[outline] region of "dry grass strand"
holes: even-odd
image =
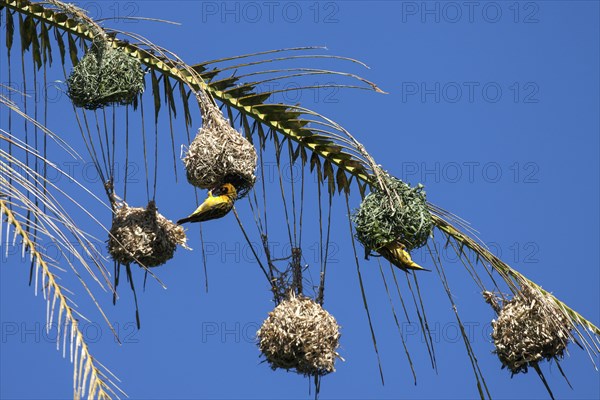
[[[123,204],[116,212],[110,232],[108,243],[108,250],[113,259],[123,265],[128,265],[133,262],[149,267],[154,267],[162,265],[172,258],[178,244],[186,248],[186,237],[184,229],[161,215],[156,208],[155,204],[152,200],[146,208],[136,208]]]
[[[340,327],[334,317],[325,310],[316,302],[310,298],[290,293],[287,299],[283,300],[268,316],[257,333],[260,349],[273,370],[278,369],[293,370],[298,373],[308,376],[321,376],[335,371],[334,365],[337,358],[342,359],[337,351],[340,338]]]
[[[532,287],[524,285],[514,298],[504,304],[496,320],[492,321],[493,332],[492,337],[495,347],[494,351],[498,356],[504,368],[508,368],[512,374],[526,373],[529,367],[536,366],[539,361],[563,357],[568,341],[572,337],[571,332],[573,326],[568,318],[558,308],[551,298]],[[499,300],[493,299],[492,307],[496,308]]]
[[[203,125],[190,145],[183,160],[186,170],[186,175],[190,184],[203,189],[212,189],[224,183],[231,183],[236,187],[238,194],[238,199],[244,197],[253,186],[256,179],[255,173],[257,164],[257,154],[253,145],[231,126],[216,107],[206,107],[203,117]]]

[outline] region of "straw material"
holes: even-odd
[[[525,286],[510,301],[506,302],[500,312],[497,320],[492,321],[493,330],[492,337],[495,347],[495,352],[502,363],[502,368],[507,368],[514,374],[521,372],[526,373],[529,366],[535,366],[541,360],[550,360],[557,357],[562,358],[571,334],[572,325],[548,295],[544,294],[532,287]]]
[[[231,126],[228,121],[224,119],[218,109],[209,108],[205,113],[202,127],[190,145],[186,155],[183,159],[185,165],[187,178],[190,184],[203,189],[212,189],[226,183],[234,184],[238,193],[238,199],[244,197],[253,186],[256,179],[255,173],[257,162],[257,155],[254,146]]]
[[[133,262],[149,267],[154,267],[162,265],[173,257],[178,244],[186,247],[186,237],[183,227],[177,225],[158,213],[155,204],[151,201],[146,208],[135,208],[124,205],[118,209],[114,217],[108,242],[108,250],[113,259],[123,265],[128,265]]]
[[[341,358],[337,352],[340,337],[339,326],[334,317],[313,300],[303,296],[296,296],[291,291],[289,297],[284,300],[270,313],[257,333],[259,340],[259,348],[273,370],[279,368],[296,372],[307,376],[324,375],[335,371],[334,365],[337,358]]]
[[[93,44],[72,71],[67,80],[68,89],[67,94],[75,106],[93,110],[112,104],[123,105],[130,104],[144,89],[144,73],[139,60],[127,54],[120,49],[113,48],[108,44],[100,41]]]

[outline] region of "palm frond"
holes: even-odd
[[[583,344],[588,352],[597,354],[600,353],[600,329],[591,322],[550,293],[501,260],[476,240],[461,232],[460,228],[456,227],[449,221],[440,215],[433,214],[433,219],[437,228],[444,234],[447,235],[448,240],[454,240],[457,246],[455,250],[457,254],[461,259],[466,257],[465,252],[459,249],[465,247],[479,256],[482,263],[485,263],[498,272],[502,278],[507,284],[514,294],[523,286],[531,286],[537,288],[540,292],[549,296],[563,312],[568,319],[572,322],[574,326],[581,326],[588,332],[585,336],[580,330],[576,330],[576,334]]]
[[[134,57],[159,74],[161,79],[174,78],[180,85],[184,85],[188,88],[182,91],[182,98],[186,104],[191,93],[204,91],[227,107],[230,107],[264,125],[268,130],[272,129],[290,139],[308,151],[316,153],[347,173],[368,181],[369,174],[368,165],[356,157],[343,150],[338,144],[338,136],[346,136],[347,132],[333,123],[333,129],[314,132],[310,129],[310,122],[301,117],[307,115],[326,122],[332,122],[315,112],[294,105],[265,103],[273,91],[252,91],[254,85],[247,82],[240,85],[236,76],[230,76],[211,84],[211,80],[220,74],[227,73],[229,67],[207,69],[206,65],[211,65],[224,60],[218,60],[190,67],[175,55],[155,45],[139,35],[127,33],[136,43],[111,37],[119,31],[107,30],[108,41],[113,48],[119,48]],[[67,34],[69,41],[69,53],[75,64],[77,59],[74,37],[91,42],[95,38],[94,30],[87,24],[58,10],[22,0],[3,1],[7,8],[59,30],[62,35]],[[252,61],[236,65],[235,69],[239,69],[268,62],[280,62],[293,60],[336,59],[364,65],[357,61],[349,58],[329,55],[306,55],[280,57],[273,59]],[[382,92],[376,85],[356,75],[333,71],[327,72],[322,73],[337,76],[345,76],[365,85],[340,85],[346,87],[357,87]],[[28,37],[37,36],[37,23],[27,23]],[[184,111],[186,121],[192,120],[187,107]],[[155,105],[160,103],[158,91],[154,91]],[[244,56],[249,57],[270,53],[263,52]],[[285,81],[285,68],[274,71],[282,73]],[[309,48],[291,49],[304,52]],[[283,82],[280,77],[274,81]],[[166,98],[170,108],[172,103]],[[305,89],[311,85],[304,85]],[[347,178],[345,182],[352,181]]]
[[[258,137],[258,146],[262,152],[268,137],[274,141],[278,163],[284,142],[288,142],[292,164],[300,157],[303,166],[310,162],[310,169],[317,174],[319,187],[326,182],[330,195],[336,191],[348,193],[351,183],[355,181],[362,197],[368,187],[384,191],[392,202],[394,194],[383,183],[381,169],[363,146],[347,131],[338,124],[322,115],[299,105],[272,102],[277,94],[300,90],[309,90],[313,86],[305,81],[297,86],[280,89],[271,87],[319,75],[348,79],[348,83],[326,83],[322,86],[341,88],[359,88],[382,93],[376,85],[358,75],[322,68],[303,68],[292,64],[299,60],[326,60],[364,65],[350,58],[311,53],[319,48],[297,48],[274,50],[212,60],[191,66],[169,51],[159,47],[140,35],[103,28],[81,17],[79,10],[68,13],[63,9],[23,0],[1,0],[0,5],[9,9],[7,16],[14,12],[19,13],[19,26],[23,42],[21,52],[31,48],[34,63],[45,63],[42,54],[49,52],[49,27],[54,27],[63,65],[66,57],[66,47],[73,64],[77,62],[77,37],[82,47],[101,33],[113,48],[119,48],[144,63],[151,71],[155,121],[157,121],[162,102],[166,102],[170,115],[177,113],[173,94],[178,84],[186,126],[191,123],[190,100],[194,98],[202,109],[201,93],[207,93],[209,97],[221,103],[232,124],[240,126],[249,140]],[[477,237],[477,233],[463,220],[435,205],[428,204],[434,225],[459,257],[477,285],[483,289],[484,285],[479,276],[496,271],[507,286],[515,293],[524,285],[533,285],[543,292],[548,293],[491,253]],[[600,329],[552,295],[547,293],[575,326],[582,327],[583,331],[576,329],[575,334],[591,356],[600,352]],[[468,349],[482,398],[488,392],[472,354]],[[7,47],[12,46],[15,25],[11,16],[7,21]],[[449,294],[443,265],[439,265],[439,274]],[[268,280],[272,278],[271,264],[262,268]],[[471,263],[468,251],[476,256],[476,263]],[[132,41],[116,38],[117,33],[126,37]],[[263,65],[276,66],[266,70],[259,69]],[[63,42],[66,34],[68,46]]]
[[[339,145],[339,137],[350,138],[351,148],[359,154],[367,154],[363,147],[339,125],[316,113],[298,106],[282,104],[269,104],[264,102],[270,97],[270,92],[254,92],[247,90],[255,85],[248,83],[239,84],[240,77],[233,75],[214,79],[230,70],[241,70],[259,64],[288,61],[297,59],[336,58],[357,62],[348,58],[324,55],[291,55],[270,59],[252,60],[239,64],[220,66],[224,62],[289,51],[307,51],[315,48],[298,48],[267,51],[205,62],[191,67],[173,54],[154,45],[138,35],[131,35],[139,44],[113,38],[109,39],[111,46],[122,49],[142,62],[165,78],[169,77],[187,86],[188,90],[182,90],[188,97],[190,92],[205,91],[218,101],[263,125],[270,131],[278,132],[314,154],[325,162],[311,161],[312,165],[322,168],[322,176],[329,181],[330,188],[336,186],[332,164],[371,187],[378,187],[382,184],[372,166],[376,165],[372,159],[365,159],[344,150],[349,147]],[[1,5],[24,16],[56,28],[62,32],[89,41],[94,40],[94,32],[89,26],[57,10],[24,0],[2,0]],[[498,259],[477,241],[453,226],[451,221],[465,227],[461,222],[439,208],[432,205],[434,224],[442,231],[485,260],[508,280],[513,279],[524,281],[525,277]],[[576,323],[583,326],[595,335],[600,335],[600,329],[557,299],[558,302]],[[316,134],[308,125],[302,115],[311,115],[330,125],[331,129]],[[30,46],[37,34],[37,24],[28,21],[25,25],[26,44]],[[273,69],[275,75],[290,72],[289,68]],[[358,79],[373,90],[382,91],[368,81]],[[351,179],[336,179],[342,186],[350,183]],[[249,71],[241,77],[251,77],[260,72]],[[111,35],[118,31],[105,30]],[[241,90],[237,93],[233,90],[236,86]],[[260,134],[266,129],[255,129]],[[7,39],[13,39],[11,33]],[[192,118],[186,115],[186,121]]]
[[[39,251],[35,243],[16,217],[6,200],[0,198],[0,212],[3,216],[0,220],[0,236],[4,230],[1,225],[5,218],[8,225],[13,227],[15,234],[21,238],[23,251],[28,251],[36,270],[36,295],[38,286],[38,275],[41,274],[41,287],[44,298],[48,305],[47,325],[48,330],[56,320],[57,331],[57,348],[60,348],[62,339],[63,356],[66,354],[67,344],[70,349],[70,359],[73,364],[73,382],[74,398],[104,399],[119,398],[119,394],[124,394],[114,383],[115,377],[91,355],[90,350],[80,329],[78,319],[80,315],[69,305],[70,300],[64,293],[64,288],[59,284],[56,275],[51,271],[52,266]],[[55,314],[55,308],[58,303],[58,314]],[[8,239],[8,228],[6,234]]]
[[[0,147],[0,235],[7,234],[5,243],[0,237],[0,247],[9,246],[9,226],[15,230],[12,245],[16,245],[16,238],[21,237],[22,259],[29,252],[32,269],[31,277],[35,279],[35,294],[41,291],[47,303],[47,324],[48,330],[55,322],[57,327],[57,348],[62,347],[64,356],[68,345],[74,370],[74,398],[119,398],[121,391],[114,383],[115,377],[92,356],[79,326],[79,318],[88,320],[75,309],[72,299],[67,295],[70,291],[58,283],[59,278],[54,271],[63,271],[57,260],[53,260],[44,253],[44,240],[51,242],[61,258],[75,275],[115,336],[115,331],[80,271],[77,262],[102,289],[114,292],[98,246],[100,241],[79,228],[63,204],[65,200],[83,212],[101,226],[100,222],[72,195],[49,179],[45,173],[51,170],[89,195],[100,204],[106,207],[95,195],[28,144],[6,131],[0,128],[0,143],[10,144],[9,152]],[[16,104],[5,97],[0,95],[0,105],[25,119],[26,123],[34,124],[70,156],[77,159],[77,153],[52,132],[23,112]],[[17,152],[25,153],[30,160],[27,164],[15,156]],[[31,165],[43,164],[42,173]],[[2,229],[3,221],[7,222],[6,230]]]

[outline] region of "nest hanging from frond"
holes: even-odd
[[[278,369],[293,370],[298,373],[308,376],[321,376],[335,371],[334,365],[337,358],[342,359],[337,351],[340,338],[340,327],[334,317],[325,310],[316,302],[310,298],[301,295],[297,296],[290,292],[288,297],[279,304],[268,316],[257,333],[260,349],[273,370]]]
[[[433,226],[432,218],[427,206],[426,195],[422,185],[413,188],[399,179],[385,174],[384,179],[389,193],[382,189],[375,190],[366,196],[352,217],[356,231],[356,238],[368,249],[377,250],[393,242],[399,242],[409,251],[424,246],[432,232]]]
[[[127,265],[133,262],[149,267],[154,267],[162,265],[172,258],[178,244],[186,248],[186,237],[183,227],[177,225],[160,214],[157,209],[154,202],[150,201],[146,208],[134,208],[125,204],[116,211],[108,240],[108,250],[112,258],[120,264]]]
[[[257,154],[253,145],[230,125],[228,121],[224,119],[219,109],[215,107],[208,107],[205,111],[203,117],[203,125],[190,145],[183,160],[186,170],[186,175],[190,184],[205,189],[212,189],[226,183],[230,183],[235,186],[238,194],[238,199],[244,197],[253,186],[256,179],[255,173],[257,164]]]
[[[73,69],[67,80],[68,89],[67,94],[75,106],[93,110],[112,104],[125,105],[130,104],[144,89],[144,73],[139,60],[127,54],[121,49],[115,49],[108,43],[98,39],[90,48]]]
[[[508,368],[513,375],[522,372],[526,373],[529,366],[536,366],[538,362],[545,359],[549,361],[554,358],[562,358],[571,334],[570,332],[573,327],[570,321],[549,296],[530,286],[524,285],[511,301],[506,302],[500,311],[497,320],[492,321],[493,332],[492,337],[495,347],[494,351],[498,356],[502,364],[502,368]]]

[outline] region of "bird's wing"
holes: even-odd
[[[223,217],[225,215],[232,209],[232,203],[225,201],[219,201],[221,202],[214,203],[206,207],[202,210],[197,210],[199,211],[197,215],[194,219],[194,221],[200,222]]]
[[[179,223],[192,222],[201,222],[222,217],[228,213],[232,209],[233,203],[229,201],[226,197],[221,196],[219,197],[209,197],[189,216],[177,222]]]
[[[378,252],[385,258],[393,264],[403,270],[418,270],[431,271],[422,267],[413,261],[409,253],[405,250],[405,246],[398,242],[394,242],[390,244],[379,249]]]

